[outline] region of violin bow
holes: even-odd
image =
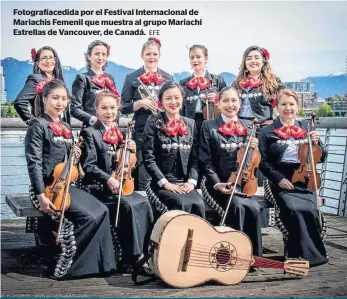
[[[241,174],[245,160],[246,160],[247,154],[250,146],[251,140],[255,132],[256,128],[256,123],[255,120],[252,126],[252,131],[248,142],[246,148],[239,170],[237,174],[237,175],[233,189],[229,199],[228,204],[225,211],[222,221],[220,222],[220,226],[223,226],[228,212],[232,201],[232,199],[236,190],[237,183]]]
[[[70,163],[67,178],[68,176],[67,185],[66,183],[64,192],[62,210],[60,220],[57,234],[56,239],[56,244],[58,245],[60,242],[60,234],[63,221],[65,208],[66,202],[66,198],[69,191],[70,184],[72,171],[72,168],[74,164],[74,152],[72,148],[71,152]]]
[[[115,228],[117,228],[118,220],[119,217],[120,201],[122,193],[123,184],[124,176],[124,171],[126,156],[127,145],[129,138],[128,140],[128,130],[126,134],[126,136],[125,143],[123,151],[122,159],[123,159],[122,163],[121,174],[120,184],[118,198],[117,207],[115,224]],[[129,129],[129,125],[131,122],[128,125],[128,126],[127,130]]]
[[[315,194],[317,207],[318,211],[319,219],[319,224],[321,230],[322,228],[322,223],[321,212],[319,204],[318,186],[314,164],[313,149],[311,136],[312,135],[308,134],[308,141],[311,159],[311,169],[313,177],[314,185],[316,191]],[[310,124],[310,132],[312,131],[312,127],[315,127],[315,118],[316,116],[313,112],[311,117]]]

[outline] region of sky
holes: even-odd
[[[143,65],[140,55],[142,46],[149,36],[13,36],[13,27],[22,28],[13,25],[13,18],[36,20],[40,18],[52,19],[54,17],[46,16],[33,17],[27,16],[13,16],[13,9],[41,10],[46,8],[57,9],[95,10],[100,9],[129,9],[133,8],[153,10],[166,9],[195,9],[199,11],[199,16],[153,16],[143,17],[142,20],[165,20],[169,18],[184,19],[202,19],[202,26],[181,26],[117,27],[121,29],[134,29],[139,28],[160,30],[160,35],[155,35],[162,41],[161,58],[158,66],[169,73],[191,71],[190,67],[187,47],[196,43],[205,45],[209,51],[208,71],[212,73],[228,72],[236,74],[244,51],[247,47],[254,44],[267,49],[271,56],[270,63],[275,73],[284,81],[298,80],[310,76],[324,75],[347,72],[347,24],[346,20],[347,2],[325,2],[253,1],[240,2],[236,1],[210,2],[194,1],[151,1],[128,2],[118,1],[107,2],[69,1],[50,2],[42,1],[2,1],[1,52],[1,59],[12,57],[21,60],[30,60],[30,51],[33,46],[37,49],[45,45],[49,45],[56,49],[63,64],[79,69],[84,66],[84,54],[89,43],[95,39],[102,39],[111,45],[110,61],[135,69]],[[137,16],[84,16],[83,20],[116,19],[125,19],[134,20],[142,17]],[[61,19],[78,19],[82,16],[56,16]],[[34,28],[49,30],[51,26],[45,26],[40,28],[31,26],[30,30]],[[91,29],[106,29],[106,26],[96,26]],[[89,29],[81,27],[66,29]]]

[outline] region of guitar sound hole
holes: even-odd
[[[214,245],[211,249],[209,256],[211,266],[218,271],[223,272],[229,271],[229,270],[233,268],[236,262],[236,249],[231,243],[222,241]]]
[[[227,264],[230,260],[231,254],[228,249],[221,249],[217,251],[216,256],[216,260],[218,264],[223,265]]]

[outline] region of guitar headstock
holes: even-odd
[[[288,259],[288,260],[284,262],[284,270],[287,274],[288,273],[300,276],[307,276],[309,272],[309,261],[305,260],[297,259]]]

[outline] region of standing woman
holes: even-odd
[[[97,117],[95,115],[95,98],[97,92],[103,89],[108,89],[118,95],[113,78],[110,74],[104,72],[107,65],[107,58],[110,54],[110,46],[106,43],[100,40],[96,40],[89,44],[85,57],[87,72],[81,74],[77,74],[72,86],[73,99],[71,105],[71,112],[72,116],[81,121],[84,127],[87,127],[93,124],[97,121]]]
[[[116,268],[108,211],[106,207],[89,194],[73,186],[69,187],[71,202],[70,207],[66,210],[60,236],[60,246],[56,245],[55,237],[61,213],[56,211],[55,203],[48,198],[46,188],[52,184],[55,178],[53,172],[58,164],[69,160],[70,150],[74,151],[76,158],[80,156],[80,149],[72,144],[72,134],[69,124],[60,121],[59,117],[67,107],[69,99],[68,91],[64,83],[59,80],[54,80],[38,86],[37,108],[40,116],[30,121],[25,140],[25,149],[31,186],[30,197],[34,206],[45,213],[46,217],[50,218],[50,228],[42,227],[43,230],[51,229],[51,235],[49,249],[52,259],[48,269],[51,276],[57,279],[76,277],[94,274],[105,274]]]
[[[118,150],[123,150],[125,139],[115,122],[118,113],[119,105],[119,97],[109,91],[105,90],[97,93],[95,104],[95,108],[98,121],[91,126],[82,130],[81,135],[85,141],[84,153],[82,154],[81,161],[83,169],[85,173],[84,180],[84,184],[90,192],[102,202],[108,205],[111,211],[111,218],[114,222],[117,208],[118,195],[120,191],[120,182],[111,174],[115,170],[120,162],[116,160]],[[134,267],[143,254],[147,252],[149,239],[153,221],[153,214],[150,204],[146,198],[134,192],[128,196],[121,196],[120,201],[119,221],[117,231],[123,251],[123,259],[124,265],[131,263]],[[130,140],[127,147],[131,152],[136,153],[136,146],[134,141]]]
[[[57,53],[51,46],[45,46],[36,51],[34,47],[31,51],[31,57],[34,64],[32,74],[29,75],[23,88],[18,95],[14,102],[14,107],[22,120],[28,124],[30,119],[36,116],[35,112],[35,108],[36,86],[44,80],[48,81],[54,78],[60,80],[64,82],[63,74],[60,61]],[[70,123],[69,109],[66,109],[61,117],[62,117],[64,121]],[[29,111],[29,104],[31,107],[31,114]]]
[[[247,144],[247,128],[251,123],[250,121],[238,119],[238,114],[241,104],[237,90],[231,87],[225,87],[220,93],[218,99],[218,107],[221,112],[219,118],[203,122],[200,136],[199,153],[199,158],[204,170],[205,179],[201,182],[201,188],[203,192],[205,200],[214,207],[221,216],[225,214],[225,209],[228,203],[232,191],[228,182],[231,174],[237,170],[237,154],[239,149]],[[257,201],[250,198],[234,195],[226,218],[226,224],[235,229],[246,233],[252,241],[254,255],[262,256],[262,244],[260,214],[260,207]],[[251,149],[256,150],[259,142],[256,138],[252,138],[250,145]]]
[[[290,258],[303,258],[310,261],[310,266],[317,266],[327,262],[327,254],[322,239],[325,229],[319,226],[320,221],[317,206],[315,194],[308,190],[306,184],[300,183],[292,183],[292,177],[295,171],[300,166],[300,162],[298,152],[301,145],[308,142],[306,134],[310,134],[313,143],[319,146],[322,150],[322,156],[320,162],[324,162],[326,156],[326,152],[322,143],[319,138],[319,133],[315,131],[308,132],[308,127],[306,122],[296,120],[296,116],[299,108],[299,99],[293,90],[285,89],[280,92],[277,103],[277,108],[279,115],[272,124],[261,130],[259,138],[259,146],[262,157],[260,165],[260,169],[269,182],[269,185],[265,184],[265,190],[270,189],[269,191],[277,209],[279,209],[279,217],[282,222],[280,226],[284,234],[285,244],[285,254]],[[325,224],[323,218],[321,223]]]
[[[270,55],[266,49],[255,46],[251,46],[245,50],[240,67],[239,73],[232,86],[237,89],[242,102],[241,109],[239,115],[240,118],[253,120],[255,118],[259,120],[262,127],[273,122],[273,109],[276,105],[276,96],[279,90],[284,88],[283,83],[274,74],[269,63]]]
[[[197,169],[198,159],[197,133],[194,120],[179,115],[182,108],[184,93],[183,89],[177,84],[172,82],[167,82],[161,89],[159,95],[159,100],[163,108],[164,112],[158,112],[158,114],[150,116],[145,127],[143,136],[142,152],[145,166],[152,180],[148,185],[146,190],[148,198],[159,213],[163,213],[168,210],[183,210],[204,217],[205,215],[204,202],[195,189],[197,183],[198,175]]]
[[[189,77],[181,80],[179,84],[182,86],[186,94],[184,102],[183,115],[195,120],[198,132],[199,135],[202,122],[205,118],[203,116],[203,109],[206,105],[206,101],[207,99],[216,110],[215,101],[214,101],[216,94],[223,88],[227,86],[222,76],[211,74],[207,71],[206,66],[208,59],[208,52],[207,48],[201,45],[193,45],[189,50],[189,56],[191,67],[194,73]]]
[[[144,66],[126,76],[121,95],[122,105],[122,113],[127,114],[134,113],[135,129],[133,137],[137,146],[137,161],[140,166],[136,169],[135,180],[136,190],[145,190],[147,182],[148,175],[143,165],[142,161],[141,148],[143,137],[143,131],[149,116],[157,112],[158,108],[157,104],[158,94],[164,83],[169,81],[173,81],[173,77],[159,68],[158,69],[158,64],[161,54],[161,43],[159,39],[155,38],[149,38],[143,46],[141,52],[141,57],[144,63]],[[149,92],[155,100],[154,102],[148,95]]]

